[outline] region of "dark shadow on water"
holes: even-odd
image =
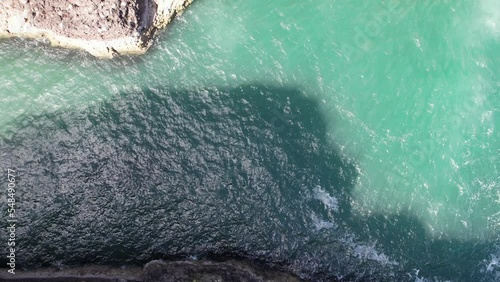
[[[17,254],[19,265],[25,267],[77,264],[120,264],[143,263],[154,258],[245,258],[287,269],[313,280],[372,281],[415,281],[407,273],[419,268],[427,276],[439,276],[460,281],[470,280],[489,281],[489,275],[481,272],[482,267],[469,262],[482,260],[493,244],[428,239],[421,223],[409,215],[386,217],[376,215],[368,218],[357,218],[351,214],[351,192],[358,176],[355,167],[336,151],[326,137],[327,124],[316,101],[305,97],[298,88],[272,87],[256,84],[227,89],[208,88],[195,90],[151,89],[122,94],[98,106],[77,112],[59,112],[36,116],[26,116],[15,123],[16,132],[0,138],[1,166],[16,168],[20,225],[17,230],[19,247]],[[379,256],[382,252],[400,265],[388,266],[376,261],[369,246],[374,243]],[[7,203],[1,202],[0,207],[5,211]],[[0,239],[4,243],[6,234],[2,232]],[[5,255],[0,263],[5,266]]]

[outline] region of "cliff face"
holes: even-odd
[[[114,282],[118,281],[127,282],[176,282],[211,281],[232,282],[236,281],[243,282],[296,282],[305,281],[294,275],[248,262],[231,260],[223,262],[207,261],[164,261],[156,260],[148,263],[143,268],[135,266],[123,267],[118,267],[90,265],[60,269],[54,268],[43,268],[32,271],[19,271],[14,275],[0,269],[0,281],[48,282],[70,281],[89,282]]]
[[[173,18],[190,4],[193,0],[54,0],[2,0],[0,4],[0,37],[12,37],[45,38],[54,46],[82,49],[98,57],[111,57],[117,54],[141,54],[147,51],[157,30],[166,26]]]

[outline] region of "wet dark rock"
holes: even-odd
[[[267,269],[246,263],[234,261],[223,262],[203,261],[192,261],[166,262],[157,260],[150,262],[144,267],[143,276],[145,282],[191,282],[193,281],[208,282],[216,281],[225,282],[239,281],[244,282],[289,282],[300,281],[297,277],[283,272]]]
[[[302,280],[292,274],[287,273],[277,270],[270,269],[250,262],[236,261],[232,260],[223,262],[207,261],[167,261],[155,260],[146,264],[143,269],[137,267],[84,266],[64,269],[50,268],[44,268],[32,271],[27,271],[17,270],[15,275],[9,274],[5,268],[0,273],[0,281],[49,282],[138,282],[216,282],[297,282]]]

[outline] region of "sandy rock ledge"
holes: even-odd
[[[2,0],[0,4],[0,37],[17,37],[43,39],[55,46],[85,50],[96,57],[109,58],[119,54],[144,54],[151,45],[157,30],[166,26],[175,16],[183,11],[193,0],[38,0]]]

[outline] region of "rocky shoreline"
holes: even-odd
[[[54,46],[84,50],[97,57],[108,58],[121,54],[144,54],[149,48],[158,30],[166,26],[173,18],[184,10],[193,0],[50,0],[5,0],[0,2],[0,37],[16,37],[42,39]]]
[[[302,281],[297,276],[277,270],[270,269],[250,262],[232,260],[220,262],[206,260],[194,261],[168,261],[156,260],[148,263],[143,267],[124,267],[98,266],[84,266],[64,269],[54,268],[44,268],[33,271],[18,271],[15,275],[2,271],[0,274],[0,281],[51,282],[61,281],[68,282],[72,281],[77,282],[109,282],[113,281],[128,282],[191,282],[195,281],[204,282],[215,281],[226,282],[297,282]]]

